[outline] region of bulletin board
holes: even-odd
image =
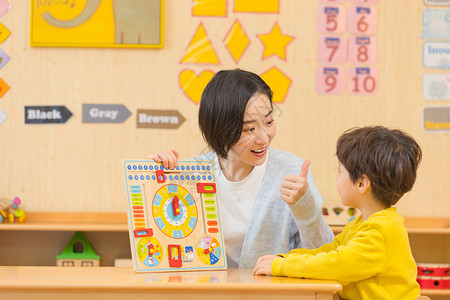
[[[19,196],[26,211],[125,212],[122,161],[126,159],[144,159],[158,151],[175,148],[183,161],[209,151],[198,128],[198,103],[203,89],[210,78],[219,70],[239,68],[252,71],[262,76],[274,90],[274,116],[278,132],[271,146],[311,160],[311,170],[319,190],[327,202],[341,203],[335,185],[338,164],[335,154],[336,140],[346,130],[354,126],[377,125],[403,129],[416,138],[424,153],[414,188],[397,203],[398,212],[406,216],[435,217],[450,217],[450,184],[449,131],[425,129],[424,118],[448,118],[449,97],[445,85],[450,71],[437,55],[430,61],[424,51],[448,47],[447,37],[432,24],[424,28],[424,18],[441,16],[429,9],[444,10],[448,8],[427,6],[424,1],[343,0],[332,1],[350,20],[350,7],[369,6],[373,21],[369,23],[377,25],[370,39],[352,39],[355,35],[347,25],[340,33],[324,34],[319,27],[319,8],[327,4],[325,0],[265,0],[201,0],[161,1],[161,22],[164,16],[164,49],[138,48],[117,49],[114,40],[113,6],[121,1],[101,0],[91,19],[76,28],[51,31],[41,14],[49,12],[56,18],[74,19],[87,7],[87,1],[37,0],[33,1],[9,1],[11,8],[1,17],[0,21],[11,33],[0,45],[1,49],[9,58],[0,70],[3,95],[0,100],[0,198]],[[336,46],[337,39],[325,40],[325,36],[339,38],[341,45],[352,42],[356,53],[367,47],[369,59],[362,54],[357,62],[335,54],[332,59],[342,59],[336,63],[328,62],[332,48]],[[108,32],[91,40],[83,40],[85,30],[96,28],[94,24],[106,24]],[[371,84],[373,79],[357,78],[359,84],[366,82],[366,94],[350,92],[356,76],[368,76],[367,70],[376,81],[376,90]],[[332,68],[322,77],[324,93],[318,89],[318,68]],[[368,10],[351,11],[356,21],[368,18]],[[34,45],[73,45],[69,47],[34,47],[30,45],[30,34]],[[330,51],[323,56],[318,56],[321,42],[324,49]],[[342,68],[345,75],[341,87],[338,76]],[[103,48],[79,47],[75,45],[96,45]],[[356,73],[356,67],[370,68]],[[76,4],[70,13],[70,3]],[[162,39],[151,45],[161,45]]]
[[[141,0],[135,1],[113,0],[75,0],[67,1],[31,0],[31,30],[30,45],[35,46],[72,47],[101,47],[124,48],[162,48],[164,40],[163,34],[164,22],[164,0]]]

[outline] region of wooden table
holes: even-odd
[[[340,283],[333,281],[314,280],[280,277],[252,276],[252,270],[232,269],[223,271],[185,272],[159,273],[135,273],[132,268],[122,267],[108,267],[86,268],[23,266],[0,267],[0,299],[28,300],[43,299],[49,300],[60,299],[68,300],[75,299],[132,299],[136,300],[145,299],[161,300],[166,299],[206,299],[210,300],[231,299],[294,299],[298,300],[315,299],[322,300],[333,299],[333,295],[342,288]]]

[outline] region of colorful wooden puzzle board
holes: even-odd
[[[168,169],[151,160],[127,160],[123,162],[126,181],[126,188],[128,207],[128,223],[134,271],[139,272],[220,269],[226,269],[226,256],[221,226],[213,163],[209,161],[180,161],[175,169]]]

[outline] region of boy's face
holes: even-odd
[[[359,193],[357,188],[356,183],[353,183],[346,168],[339,161],[338,174],[336,180],[336,187],[342,202],[344,205],[356,208],[358,208],[358,201],[357,201]]]

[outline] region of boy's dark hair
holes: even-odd
[[[348,130],[338,139],[336,154],[339,161],[346,168],[353,183],[354,183],[365,174],[369,179],[371,184],[373,196],[388,207],[394,205],[407,192],[411,190],[416,179],[416,171],[422,157],[422,152],[420,147],[413,137],[402,131],[397,129],[391,130],[381,126],[374,126],[372,127],[353,128]]]
[[[256,93],[261,93],[267,95],[272,107],[272,92],[269,86],[257,75],[253,73],[239,69],[233,70],[222,70],[216,73],[203,91],[199,108],[198,121],[203,137],[211,149],[215,151],[220,158],[228,159],[228,152],[231,148],[239,139],[242,133],[244,114],[249,99]]]

